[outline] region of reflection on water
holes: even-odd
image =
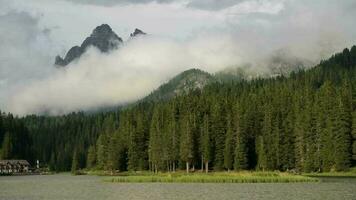
[[[61,174],[59,175],[37,176],[24,176],[0,177],[0,200],[41,200],[85,200],[89,199],[98,200],[142,200],[221,200],[246,199],[250,200],[261,199],[271,199],[275,200],[280,199],[313,199],[317,200],[352,199],[356,199],[356,178],[329,178],[323,178],[321,183],[289,183],[227,184],[163,183],[109,183],[103,182],[101,177],[89,176],[74,176]]]

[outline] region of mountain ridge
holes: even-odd
[[[199,89],[203,89],[206,85],[216,80],[213,75],[209,74],[209,73],[202,70],[196,68],[192,68],[184,71],[178,74],[172,78],[167,82],[161,85],[147,96],[139,101],[153,101],[166,100],[174,97],[180,95],[185,94],[191,91]]]
[[[67,65],[75,60],[80,58],[83,53],[85,52],[88,47],[93,46],[99,49],[103,53],[107,53],[120,47],[124,43],[123,39],[116,34],[108,24],[103,24],[98,26],[92,31],[91,35],[84,40],[80,46],[73,46],[66,54],[63,59],[59,54],[55,58],[55,65],[63,67]],[[148,34],[137,28],[130,35],[131,39],[132,38]]]

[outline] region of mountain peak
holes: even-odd
[[[146,33],[141,30],[136,28],[133,33],[130,34],[130,37],[135,37],[139,35],[146,35]]]
[[[101,25],[96,27],[93,31],[92,35],[98,35],[108,33],[113,32],[111,27],[107,24],[103,24]]]
[[[206,86],[209,83],[216,81],[212,75],[207,72],[203,71],[199,69],[194,68],[185,71],[181,73],[174,77],[166,83],[162,85],[141,101],[153,101],[164,100],[169,99],[173,97],[188,93],[188,92],[196,90],[200,90]]]
[[[101,25],[96,27],[91,34],[91,35],[84,40],[80,47],[79,46],[75,46],[70,49],[67,53],[64,59],[59,56],[56,57],[55,64],[59,66],[65,66],[67,65],[74,60],[79,58],[85,51],[89,46],[93,46],[97,48],[102,52],[105,53],[117,48],[124,41],[120,38],[116,34],[108,24],[103,24]]]

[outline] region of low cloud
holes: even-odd
[[[49,63],[52,63],[51,50],[53,54],[55,52],[50,48],[51,42],[48,36],[50,30],[38,28],[38,18],[31,17],[28,13],[20,12],[21,13],[11,12],[4,15],[0,16],[0,105],[2,109],[6,109],[5,98],[16,93],[17,88],[34,80],[37,80],[46,77],[53,69]]]
[[[64,68],[59,68],[46,78],[36,81],[30,83],[17,90],[16,94],[7,99],[7,109],[12,112],[22,115],[33,113],[46,113],[52,115],[64,114],[72,111],[87,110],[95,109],[99,107],[118,105],[134,101],[147,95],[161,84],[182,71],[190,68],[197,67],[210,72],[215,72],[235,63],[239,62],[238,53],[238,49],[230,45],[233,42],[229,36],[206,35],[183,42],[146,36],[134,39],[129,41],[119,49],[107,54],[100,53],[96,48],[89,48],[87,51],[80,59]]]

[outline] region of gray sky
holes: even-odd
[[[155,2],[164,4],[165,2],[166,4],[173,3],[179,3],[183,5],[183,6],[204,10],[219,10],[234,6],[235,5],[247,0],[69,0],[75,3],[84,4],[88,4],[106,6],[122,5],[135,4],[143,4]]]
[[[20,115],[45,112],[53,114],[61,114],[73,111],[93,109],[102,106],[110,106],[136,100],[146,95],[161,84],[183,70],[195,67],[214,73],[227,67],[252,66],[248,69],[254,74],[265,74],[270,72],[269,60],[277,55],[285,56],[282,60],[302,60],[308,63],[316,63],[321,59],[356,43],[356,4],[355,0],[187,0],[15,0],[0,0],[0,110],[10,111]],[[54,57],[59,54],[63,56],[70,47],[81,44],[94,28],[103,23],[109,24],[118,35],[126,41],[134,28],[139,28],[151,35],[137,40],[127,42],[123,48],[108,55],[101,54],[94,49],[87,52],[81,60],[64,70],[53,67]]]

